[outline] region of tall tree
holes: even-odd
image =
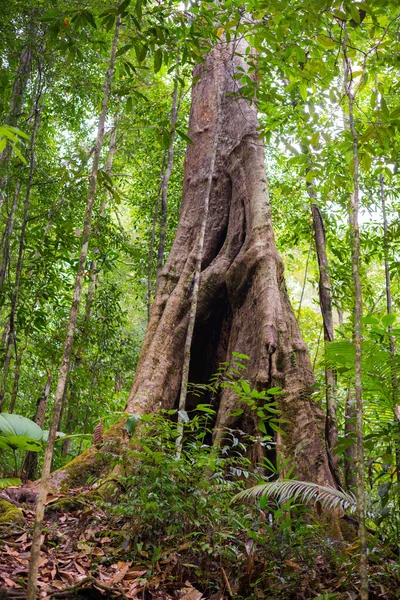
[[[232,353],[238,351],[251,357],[246,377],[254,388],[265,390],[279,385],[286,393],[278,398],[285,433],[278,441],[277,451],[295,461],[297,475],[302,479],[333,484],[323,440],[323,413],[311,398],[314,379],[311,364],[287,295],[282,262],[276,250],[272,226],[264,164],[264,148],[259,138],[256,106],[247,99],[235,96],[237,85],[233,78],[239,67],[247,72],[249,67],[244,59],[248,43],[241,38],[231,62],[232,44],[219,43],[207,55],[205,64],[195,68],[189,134],[195,144],[187,149],[180,221],[174,243],[162,273],[127,408],[132,413],[152,412],[161,407],[169,409],[177,405],[182,378],[185,345],[191,310],[191,292],[193,288],[208,182],[211,176],[212,182],[201,263],[201,272],[188,378],[191,382],[206,382],[221,362],[232,360]],[[231,390],[223,390],[216,403],[215,439],[220,436],[225,427],[237,427],[250,433],[258,432],[257,416],[249,410],[234,418],[232,414],[239,401]],[[96,450],[92,448],[53,477],[54,486],[66,486],[92,469],[96,461]],[[214,170],[210,160],[215,139],[222,89],[226,85],[227,96],[222,109]],[[118,424],[105,434],[106,441],[119,441],[121,428]],[[197,400],[189,394],[187,400],[187,410],[195,408]],[[253,457],[256,461],[262,454],[262,446],[256,446]]]

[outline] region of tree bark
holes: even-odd
[[[357,456],[355,439],[356,435],[356,406],[354,392],[350,387],[347,391],[345,410],[345,417],[344,434],[346,440],[351,440],[351,444],[345,449],[344,462],[344,472],[346,489],[351,492],[355,493],[357,488]]]
[[[20,56],[18,68],[14,82],[10,105],[10,112],[6,120],[6,124],[12,126],[16,126],[22,107],[26,88],[30,72],[32,57],[30,42],[23,49]],[[6,147],[0,155],[0,187],[4,185],[6,178],[5,174],[4,177],[1,172],[4,166],[11,154],[11,148],[8,143]]]
[[[161,186],[161,221],[159,243],[157,256],[156,279],[155,289],[157,294],[159,279],[163,264],[164,258],[167,223],[167,200],[169,180],[172,172],[174,156],[174,149],[175,131],[178,114],[178,75],[175,75],[174,86],[172,101],[171,118],[171,139],[168,151],[166,168],[163,174]]]
[[[150,321],[152,298],[152,290],[153,258],[156,230],[162,186],[164,176],[165,164],[167,152],[168,151],[164,150],[161,169],[160,181],[153,213],[152,226],[150,240],[148,263],[147,282],[147,312],[148,322]]]

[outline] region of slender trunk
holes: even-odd
[[[308,271],[309,267],[309,263],[311,255],[312,243],[310,243],[306,261],[304,277],[302,289],[297,314],[297,319],[298,323],[300,321],[300,317],[302,305],[304,297],[305,289],[307,281]]]
[[[319,270],[319,298],[320,308],[323,320],[324,342],[332,342],[334,338],[333,316],[332,309],[332,292],[327,253],[326,246],[326,233],[322,214],[318,205],[316,192],[312,182],[306,180],[307,191],[311,202],[311,210],[313,222],[313,231]],[[338,468],[338,457],[335,453],[334,449],[338,440],[337,411],[337,402],[336,395],[337,379],[335,371],[325,367],[326,403],[326,412],[325,437],[330,467],[335,480],[338,486],[341,486]],[[309,160],[310,157],[308,147],[303,150]],[[306,170],[307,175],[312,171],[312,167],[310,163]]]
[[[10,245],[12,237],[14,225],[15,215],[16,210],[18,202],[21,185],[21,182],[19,181],[16,186],[13,201],[6,225],[2,261],[0,267],[0,309],[3,305],[4,293],[4,287],[6,275],[7,268],[9,260]]]
[[[73,407],[69,404],[67,412],[66,421],[65,433],[70,434],[72,433],[73,429],[73,413],[74,415]],[[68,454],[70,447],[70,440],[71,439],[67,438],[62,442],[62,448],[61,453],[63,458],[66,458]]]
[[[344,433],[346,440],[352,440],[352,443],[345,449],[344,462],[344,473],[346,489],[354,493],[357,488],[357,450],[356,443],[353,441],[356,436],[356,416],[357,412],[354,391],[350,386],[347,391],[346,399]]]
[[[43,395],[37,399],[36,410],[34,421],[41,427],[44,426],[46,409],[51,387],[52,379],[52,374],[49,373],[47,379]],[[30,451],[26,453],[23,469],[23,475],[25,480],[34,480],[36,476],[38,461],[38,453]]]
[[[320,307],[323,319],[324,338],[325,342],[332,342],[334,339],[334,334],[331,293],[331,285],[328,260],[326,248],[326,237],[324,224],[322,215],[314,196],[311,206],[313,221],[314,236],[317,254],[319,269],[319,293]],[[336,372],[326,367],[325,372],[326,394],[326,441],[334,476],[340,486],[340,480],[338,470],[338,459],[334,449],[337,443],[338,438],[337,415],[336,387],[337,383]]]
[[[13,387],[10,400],[9,413],[13,413],[14,411],[18,393],[19,385],[19,381],[21,369],[23,355],[27,347],[28,343],[28,337],[26,337],[25,343],[20,349],[17,356],[15,367]]]
[[[209,208],[211,190],[214,173],[219,140],[222,126],[223,116],[223,108],[226,95],[227,84],[227,80],[231,73],[233,53],[226,69],[223,85],[220,87],[219,104],[217,110],[217,120],[210,157],[210,164],[204,194],[201,224],[197,242],[197,247],[195,251],[195,262],[192,293],[190,306],[188,323],[184,348],[181,385],[179,400],[178,410],[183,412],[186,408],[186,402],[191,352],[199,295],[200,280],[204,251],[204,244]],[[182,449],[183,421],[181,414],[178,413],[178,436],[176,440],[177,456],[179,457]]]
[[[163,179],[164,175],[165,165],[167,150],[164,150],[161,171],[159,188],[158,188],[152,223],[152,227],[150,239],[149,253],[148,262],[147,285],[147,307],[148,323],[150,320],[150,316],[152,300],[152,287],[153,259],[154,248],[156,228],[158,219],[159,207]]]
[[[380,184],[381,202],[383,222],[383,235],[384,257],[385,279],[385,284],[387,311],[388,315],[392,314],[392,306],[391,283],[389,265],[388,230],[386,206],[386,199],[384,181],[382,173],[380,175]],[[397,369],[396,356],[395,338],[392,334],[392,325],[389,325],[388,330],[390,338],[390,350],[392,359],[393,371],[393,398],[395,411],[395,420],[397,423],[400,439],[400,418],[397,410],[399,394],[399,386]],[[395,445],[396,472],[400,495],[400,444],[398,440]]]
[[[168,151],[167,165],[163,175],[161,187],[161,207],[162,211],[159,242],[157,258],[156,277],[156,281],[155,288],[157,293],[160,274],[162,269],[164,258],[167,223],[167,201],[169,180],[172,172],[174,155],[174,147],[175,131],[178,114],[178,104],[177,100],[178,96],[178,75],[175,76],[171,115],[171,139]]]
[[[20,56],[18,68],[14,82],[10,105],[10,112],[6,120],[6,124],[10,126],[15,126],[18,122],[18,118],[20,114],[22,107],[30,70],[32,58],[32,55],[30,46],[28,43],[22,51]],[[8,143],[7,146],[0,155],[0,173],[7,160],[11,155],[11,147]],[[4,184],[6,177],[4,176],[0,176],[0,187]]]
[[[362,293],[360,277],[360,238],[358,217],[359,213],[359,172],[358,135],[355,124],[354,111],[354,104],[356,93],[352,88],[353,79],[351,62],[347,55],[347,43],[348,35],[344,24],[345,33],[343,45],[344,61],[344,88],[348,99],[349,115],[349,126],[353,143],[353,193],[350,200],[349,213],[349,220],[352,239],[352,270],[355,295],[354,317],[355,363],[355,388],[356,410],[357,468],[357,495],[360,547],[360,592],[361,600],[368,600],[368,569],[365,519],[364,460],[363,419],[362,378],[361,364],[362,348],[361,349],[362,337],[361,323],[362,315]]]
[[[61,412],[73,345],[73,340],[77,321],[88,249],[93,208],[95,198],[97,178],[101,151],[103,143],[105,123],[113,76],[120,25],[120,16],[118,13],[115,27],[109,64],[105,78],[102,106],[98,124],[97,136],[92,168],[89,184],[89,190],[84,222],[82,242],[67,332],[64,345],[62,361],[57,386],[48,440],[45,452],[41,481],[39,489],[35,522],[32,539],[27,594],[27,600],[35,600],[37,593],[37,580],[40,552],[40,542],[48,485],[57,427]]]
[[[97,261],[92,260],[90,266],[89,272],[90,280],[88,295],[85,313],[85,321],[88,322],[91,317],[91,313],[97,281]],[[108,176],[111,177],[114,156],[117,152],[116,143],[116,136],[118,121],[118,117],[116,115],[110,137],[110,143],[109,150],[106,161],[106,166],[105,170]],[[104,201],[101,206],[100,213],[102,217],[106,207],[106,201]]]
[[[14,343],[16,334],[15,323],[19,292],[20,283],[23,265],[23,256],[25,241],[25,237],[28,219],[30,200],[30,195],[33,182],[33,177],[35,166],[35,155],[34,157],[36,137],[39,125],[40,115],[40,102],[42,94],[42,67],[40,61],[38,63],[38,74],[39,78],[34,105],[34,120],[32,132],[30,140],[30,162],[29,173],[25,196],[22,222],[19,245],[14,287],[11,303],[10,316],[10,326],[5,360],[3,366],[2,378],[0,388],[0,410],[4,401],[7,374],[11,356],[11,350]]]

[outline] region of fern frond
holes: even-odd
[[[260,484],[240,492],[231,501],[246,500],[263,496],[269,497],[274,496],[278,502],[283,503],[289,500],[299,500],[305,504],[319,502],[322,508],[330,510],[341,508],[345,511],[347,510],[351,512],[355,511],[357,505],[355,496],[342,490],[338,490],[330,486],[323,486],[313,483],[294,480],[288,480],[284,481],[277,481]]]

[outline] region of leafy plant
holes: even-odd
[[[351,493],[336,489],[331,486],[323,486],[308,482],[292,480],[286,481],[277,481],[260,484],[242,491],[235,495],[232,501],[248,500],[252,498],[268,498],[272,497],[280,503],[284,503],[290,500],[295,501],[299,500],[305,504],[314,504],[319,503],[322,508],[332,510],[339,508],[353,512],[357,509],[356,497]]]

